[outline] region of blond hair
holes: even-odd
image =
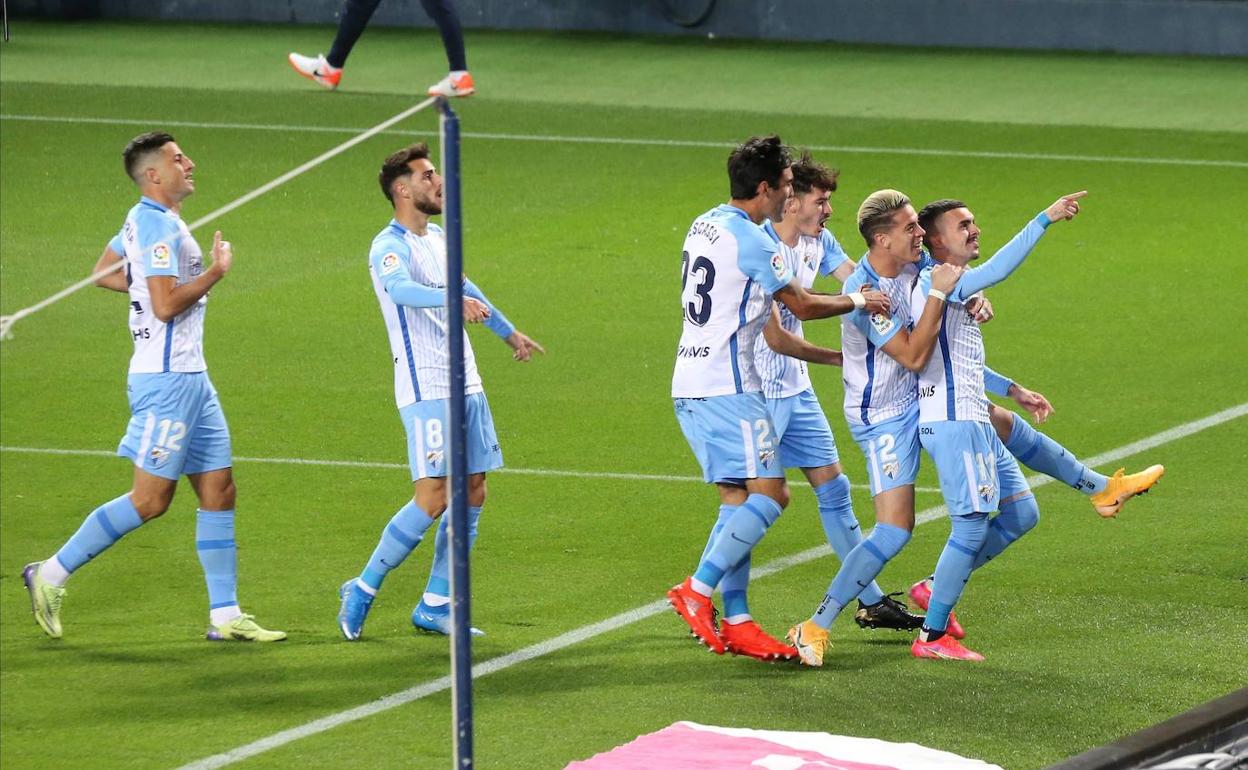
[[[862,202],[857,215],[858,228],[868,247],[873,246],[873,236],[887,230],[892,224],[893,214],[910,203],[910,199],[902,192],[892,189],[883,189],[872,193]]]

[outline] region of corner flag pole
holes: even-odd
[[[444,219],[447,253],[446,271],[450,383],[450,394],[447,420],[449,445],[449,504],[445,515],[449,516],[451,579],[452,694],[454,739],[454,767],[458,770],[470,770],[473,766],[473,722],[470,617],[469,546],[467,504],[468,488],[466,442],[466,378],[464,365],[463,270],[459,120],[446,99],[439,100],[444,189]]]

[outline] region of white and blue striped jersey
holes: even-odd
[[[880,349],[902,329],[913,330],[910,308],[910,293],[917,275],[917,266],[905,265],[897,277],[889,278],[878,276],[865,256],[841,288],[844,293],[858,292],[867,284],[890,296],[890,315],[871,313],[864,309],[856,309],[842,317],[842,341],[844,396],[844,410],[847,421],[851,426],[871,425],[904,414],[916,401],[916,375]]]
[[[830,231],[825,228],[819,237],[800,236],[795,247],[790,247],[780,240],[769,219],[762,227],[776,242],[782,259],[804,289],[810,289],[818,275],[828,276],[849,259]],[[763,340],[756,345],[755,363],[761,377],[764,396],[770,399],[785,398],[799,394],[812,388],[806,362],[774,352]],[[782,328],[804,339],[802,322],[781,303],[779,309]]]
[[[412,308],[397,304],[391,299],[384,285],[388,276],[398,275],[432,288],[446,288],[446,242],[443,230],[430,222],[425,236],[418,235],[392,220],[373,240],[369,258],[370,272],[388,334],[393,361],[396,405],[400,408],[419,401],[450,398],[447,309],[443,307]],[[464,336],[466,395],[484,391],[466,330]]]
[[[989,422],[988,401],[985,394],[985,349],[979,325],[967,310],[966,304],[970,299],[956,288],[947,298],[935,349],[918,377],[920,422],[955,420]],[[910,302],[912,317],[920,316],[928,300],[933,266],[927,266],[921,271],[913,289]]]
[[[144,196],[129,212],[121,232],[121,243],[126,263],[130,302],[129,325],[134,345],[129,373],[198,372],[207,370],[203,349],[203,331],[207,300],[206,294],[169,322],[161,322],[153,312],[147,278],[159,276],[174,276],[176,285],[186,284],[203,272],[202,252],[186,225],[177,213]]]
[[[690,227],[683,246],[682,285],[683,329],[677,352],[672,387],[672,398],[700,398],[748,392],[761,392],[762,384],[755,365],[755,345],[760,344],[761,330],[769,314],[773,294],[791,281],[794,275],[785,264],[774,241],[740,209],[724,203],[699,216]]]

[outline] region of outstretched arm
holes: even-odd
[[[1087,195],[1087,191],[1080,191],[1062,197],[1044,211],[1040,212],[1031,222],[984,264],[967,271],[958,286],[958,297],[968,298],[980,291],[1002,281],[1021,265],[1051,223],[1071,219],[1079,212],[1079,200]]]

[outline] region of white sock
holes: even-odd
[[[229,623],[242,614],[240,607],[236,604],[225,607],[210,609],[210,623],[214,626],[218,627]]]
[[[467,70],[457,70],[455,71],[450,71],[449,75],[452,79],[469,73]]]
[[[358,587],[365,593],[371,596],[375,596],[377,590],[368,585],[361,579],[357,578],[355,582]]]
[[[696,592],[708,598],[713,594],[714,588],[695,578],[691,578],[690,587]]]
[[[752,615],[746,613],[724,618],[724,623],[731,625],[735,625],[752,620]]]
[[[422,595],[422,602],[427,606],[433,608],[441,607],[449,604],[451,598],[432,593],[427,592]]]
[[[38,570],[38,575],[42,580],[58,587],[64,586],[70,576],[70,574],[61,563],[55,555],[42,562]]]

